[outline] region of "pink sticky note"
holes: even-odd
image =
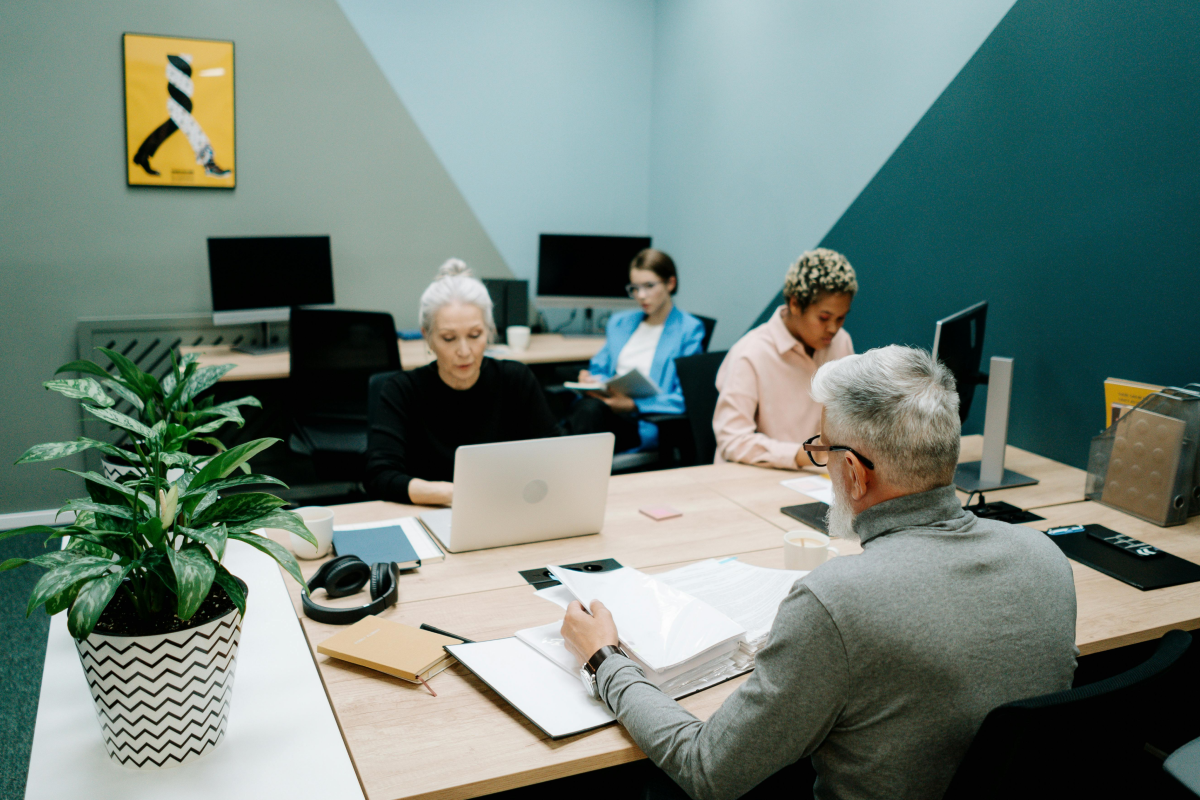
[[[661,521],[667,519],[682,516],[682,512],[668,505],[653,505],[639,509],[640,512],[657,521]]]

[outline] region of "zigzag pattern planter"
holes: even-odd
[[[94,633],[76,645],[89,686],[108,755],[123,766],[141,769],[153,769],[180,765],[199,757],[217,745],[224,737],[232,695],[242,617],[235,608],[223,616],[194,628],[167,634],[133,637],[118,637]]]

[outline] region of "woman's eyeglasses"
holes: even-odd
[[[836,451],[846,451],[854,454],[863,464],[867,469],[871,470],[875,469],[873,462],[850,447],[838,445],[822,445],[813,443],[822,436],[818,434],[803,442],[803,447],[814,466],[821,467],[827,466],[828,461],[828,457],[822,462],[818,462],[812,453],[817,452],[822,452],[826,453]]]
[[[640,284],[631,283],[626,285],[625,289],[629,297],[635,298],[642,292],[649,292],[659,286],[664,284],[660,281],[658,282],[651,282]]]

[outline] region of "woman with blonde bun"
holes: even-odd
[[[448,506],[452,501],[455,452],[458,446],[556,436],[559,432],[538,381],[528,367],[516,361],[495,360],[483,354],[495,334],[492,303],[486,289],[461,260],[451,258],[441,266],[437,277],[420,298],[419,314],[422,333],[436,360],[429,365],[400,373],[385,383],[369,434],[365,486],[372,497],[396,502]]]

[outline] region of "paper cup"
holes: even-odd
[[[511,349],[518,352],[522,352],[527,350],[529,346],[531,335],[531,330],[529,326],[508,326],[506,330],[506,339],[507,343]]]
[[[294,533],[289,533],[291,549],[296,556],[301,559],[312,559],[323,558],[331,552],[334,517],[334,511],[329,508],[312,506],[300,508],[295,512],[303,519],[306,526],[317,540],[317,548]]]
[[[840,552],[830,544],[830,538],[826,535],[812,530],[795,530],[785,533],[783,539],[785,568],[789,570],[810,571],[831,558],[838,556]]]

